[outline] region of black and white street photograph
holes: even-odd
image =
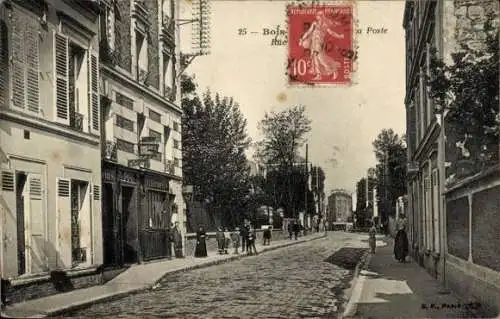
[[[494,0],[0,0],[0,318],[78,318],[281,319],[500,318],[500,48],[500,3]]]

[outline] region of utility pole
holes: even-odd
[[[305,188],[305,206],[304,219],[306,218],[307,212],[307,202],[308,196],[307,198],[308,188],[308,184],[309,180],[308,175],[308,144],[306,144],[306,148],[305,165],[305,175],[306,179]]]

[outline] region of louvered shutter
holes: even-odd
[[[88,58],[89,66],[88,68],[89,72],[89,112],[90,124],[91,132],[99,135],[100,114],[99,99],[99,69],[98,58],[96,54],[90,51],[89,52],[89,60]]]
[[[99,248],[103,247],[102,222],[102,217],[101,194],[101,185],[94,184],[92,188],[92,227],[92,242],[95,243],[92,248],[91,254],[92,256],[92,264],[102,264],[103,260],[102,249]]]
[[[12,88],[11,97],[13,106],[24,109],[25,105],[25,71],[26,61],[25,38],[24,40],[25,32],[25,25],[19,12],[12,12],[11,42],[12,46],[11,56]]]
[[[27,27],[25,31],[26,60],[26,102],[28,110],[39,114],[39,43],[38,26],[33,21],[33,19],[29,19],[29,23],[26,23]]]
[[[7,107],[8,100],[9,76],[8,53],[9,48],[8,45],[9,44],[8,37],[8,30],[5,21],[0,20],[0,107]]]
[[[72,257],[71,234],[71,180],[63,178],[57,178],[57,218],[58,224],[57,228],[58,234],[58,246],[57,250],[58,254],[57,263],[57,267],[68,268],[71,266]]]
[[[45,216],[43,207],[44,187],[41,174],[35,174],[31,173],[28,175],[29,191],[29,239],[28,248],[30,271],[32,273],[39,273],[45,271],[47,268],[47,257],[45,254],[45,241],[44,237],[45,229]]]
[[[56,77],[55,81],[56,91],[56,121],[64,124],[69,125],[69,81],[68,68],[69,62],[68,55],[68,38],[63,35],[55,33],[55,71]]]

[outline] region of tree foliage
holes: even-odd
[[[257,144],[257,157],[262,160],[265,164],[277,164],[283,167],[292,167],[298,155],[298,150],[304,144],[306,135],[311,129],[311,121],[306,115],[306,110],[304,106],[294,106],[279,112],[275,112],[265,113],[264,119],[259,122],[258,127],[265,138]]]
[[[257,145],[256,157],[258,161],[271,168],[277,176],[271,176],[270,180],[274,181],[276,195],[275,198],[279,198],[281,202],[281,207],[284,207],[286,216],[291,217],[297,217],[297,209],[305,206],[305,195],[306,183],[305,172],[300,168],[294,167],[299,157],[298,152],[300,148],[304,144],[306,135],[311,129],[311,121],[306,115],[306,110],[304,106],[292,106],[282,111],[266,113],[263,119],[259,122],[258,126],[264,137]],[[311,198],[312,194],[307,197]]]
[[[382,222],[386,222],[388,217],[395,215],[395,206],[397,198],[406,194],[406,168],[407,158],[406,139],[404,135],[400,136],[391,129],[383,129],[373,142],[374,152],[378,163],[376,167],[377,204],[380,212]]]
[[[218,225],[235,226],[240,220],[240,214],[244,208],[245,200],[249,192],[249,169],[245,153],[250,144],[250,140],[246,132],[246,121],[241,112],[238,105],[232,98],[222,97],[218,94],[213,94],[208,90],[200,97],[195,93],[196,85],[191,77],[183,77],[182,82],[183,97],[182,102],[183,113],[182,122],[182,146],[184,183],[194,185],[196,200],[204,202],[208,204],[209,211]]]
[[[459,161],[465,160],[473,166],[466,175],[471,174],[498,162],[498,153],[500,130],[499,99],[499,56],[498,27],[493,23],[499,16],[489,16],[484,26],[484,44],[472,46],[468,43],[460,43],[460,49],[451,55],[451,63],[445,63],[434,47],[431,52],[431,72],[428,80],[431,97],[435,103],[437,113],[445,113],[445,129],[447,140],[447,160],[451,165],[452,175],[458,171],[457,165]]]

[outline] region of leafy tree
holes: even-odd
[[[484,42],[477,43],[473,46],[468,43],[460,43],[460,49],[455,53],[451,54],[451,63],[445,63],[434,47],[431,52],[431,71],[428,80],[430,95],[436,106],[436,112],[445,114],[446,154],[446,161],[451,164],[446,175],[451,178],[455,177],[459,179],[478,172],[485,168],[498,163],[499,157],[500,118],[499,111],[499,51],[498,26],[493,22],[498,19],[498,14],[487,17],[484,26]]]
[[[407,154],[405,136],[400,136],[391,129],[383,129],[372,143],[377,161],[376,172],[377,201],[380,212],[382,223],[388,222],[388,216],[394,216],[395,212],[395,206],[397,198],[406,194],[406,172]]]
[[[183,171],[185,183],[195,186],[195,200],[207,203],[207,207],[216,224],[231,227],[237,225],[240,221],[240,214],[245,207],[249,191],[249,171],[245,151],[249,146],[250,140],[246,132],[246,121],[241,112],[238,105],[232,98],[222,97],[207,90],[200,98],[196,93],[196,85],[191,77],[183,76],[181,86],[183,95],[182,104],[183,111],[182,124],[182,139]]]
[[[306,110],[304,106],[292,106],[280,112],[274,112],[266,113],[263,119],[259,122],[258,126],[264,137],[257,145],[257,149],[256,156],[261,162],[270,167],[276,167],[283,178],[288,184],[281,189],[287,190],[282,198],[282,202],[285,212],[289,216],[297,216],[296,211],[299,199],[294,195],[297,185],[301,180],[296,172],[294,173],[295,167],[294,165],[297,161],[299,148],[304,144],[306,135],[311,129],[311,122],[306,115]],[[305,191],[305,183],[303,188]],[[301,198],[305,198],[305,194]]]

